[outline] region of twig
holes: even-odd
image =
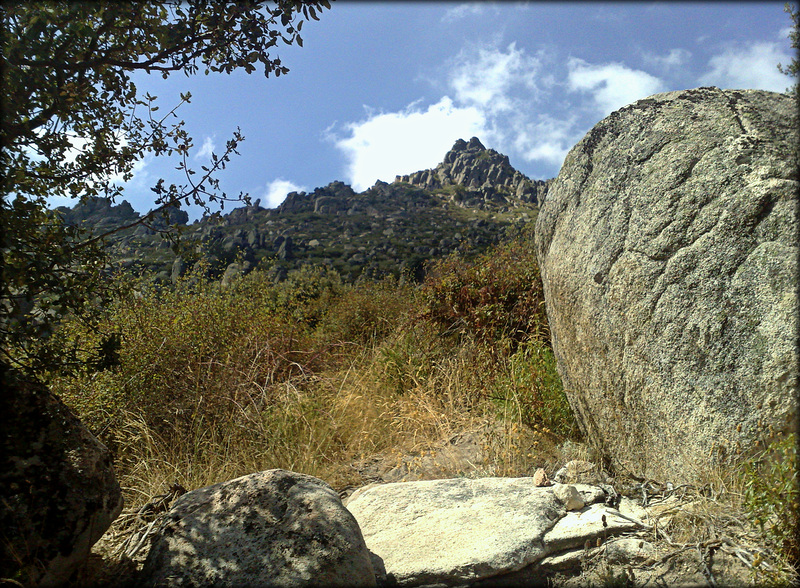
[[[641,521],[627,516],[617,511],[613,513],[613,516],[619,517],[623,519],[636,524],[644,529],[648,530],[652,530],[654,528],[651,526],[646,524]]]
[[[131,559],[136,555],[150,535],[154,533],[154,526],[160,519],[160,517],[150,522],[147,526],[142,533],[140,538],[135,547],[131,550],[126,550],[125,555]],[[132,535],[132,537],[136,535]]]
[[[696,547],[704,573],[711,587],[716,588],[717,584],[713,574],[710,569],[711,557],[712,552],[710,547],[701,548],[701,544],[699,542]]]
[[[693,546],[689,545],[685,545],[669,553],[645,568],[646,569],[653,569],[658,566],[664,563],[669,559],[679,554],[692,548]]]

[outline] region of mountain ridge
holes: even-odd
[[[485,148],[476,136],[467,141],[459,139],[436,168],[399,176],[391,183],[381,181],[359,194],[341,180],[307,192],[291,192],[277,208],[265,210],[258,201],[223,214],[217,213],[188,224],[187,212],[177,209],[170,212],[170,221],[179,226],[182,243],[179,248],[157,235],[164,222],[122,230],[111,238],[108,244],[112,259],[124,269],[136,273],[149,272],[155,281],[173,282],[204,258],[211,277],[232,276],[268,264],[276,280],[284,279],[290,271],[308,263],[334,269],[348,282],[363,277],[409,274],[420,280],[426,263],[456,252],[467,255],[476,255],[533,220],[552,180],[532,180],[511,166],[507,156]],[[127,201],[115,205],[106,199],[94,199],[84,204],[56,209],[68,224],[81,224],[98,232],[134,222],[140,218]]]

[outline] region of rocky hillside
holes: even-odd
[[[467,142],[459,139],[437,168],[399,177],[391,184],[380,181],[363,193],[355,193],[350,186],[338,181],[310,192],[292,192],[277,209],[263,209],[259,202],[189,224],[185,211],[172,211],[171,221],[181,226],[181,244],[178,248],[157,233],[158,226],[139,226],[119,232],[109,240],[113,257],[128,271],[149,272],[157,281],[173,281],[200,261],[208,261],[211,274],[229,279],[237,273],[244,273],[260,264],[269,266],[277,281],[307,262],[336,269],[345,280],[352,281],[361,276],[408,275],[420,279],[426,262],[457,252],[475,255],[534,219],[539,202],[543,200],[549,182],[531,180],[510,165],[508,157],[483,146],[476,137]],[[108,200],[98,199],[71,208],[58,209],[69,224],[83,224],[97,230],[106,230],[134,222],[139,217],[126,201],[114,206]]]
[[[484,203],[497,202],[514,202],[541,203],[552,180],[531,180],[510,165],[508,157],[491,149],[487,150],[477,138],[473,137],[468,143],[459,139],[445,157],[443,162],[434,169],[421,171],[406,176],[397,176],[395,182],[404,182],[429,190],[439,190],[444,189],[451,195],[451,202],[465,206],[480,206]],[[462,187],[462,189],[447,191],[447,187]]]

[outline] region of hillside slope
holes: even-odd
[[[457,251],[468,256],[478,254],[534,219],[538,204],[543,198],[551,181],[531,180],[510,165],[508,157],[483,146],[476,137],[467,142],[459,139],[438,167],[399,177],[391,184],[380,181],[363,193],[355,193],[349,185],[336,181],[309,193],[293,192],[275,209],[263,209],[258,201],[225,214],[206,217],[190,225],[185,211],[172,211],[171,221],[180,226],[181,244],[176,246],[157,232],[164,224],[141,225],[120,231],[108,239],[113,259],[127,270],[136,273],[148,272],[159,282],[174,280],[204,259],[212,276],[230,276],[246,272],[260,264],[271,266],[275,280],[280,280],[290,271],[310,262],[337,270],[346,281],[354,281],[361,276],[375,277],[408,275],[420,279],[426,263]],[[81,224],[95,231],[107,230],[135,222],[139,217],[125,200],[117,206],[102,198],[71,208],[58,208],[68,224]]]

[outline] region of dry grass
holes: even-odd
[[[128,510],[105,540],[110,553],[136,532],[134,512],[176,484],[191,490],[262,470],[281,468],[317,476],[338,489],[368,482],[354,463],[379,456],[386,466],[424,467],[447,440],[467,431],[479,431],[480,457],[469,471],[452,469],[446,475],[495,476],[530,475],[540,466],[550,474],[570,459],[596,461],[593,452],[581,442],[558,378],[539,301],[541,284],[517,276],[518,268],[536,265],[530,246],[493,256],[492,272],[450,259],[421,291],[389,282],[346,287],[333,277],[305,269],[277,287],[257,272],[225,289],[200,281],[171,292],[150,292],[111,311],[109,320],[122,332],[121,364],[113,370],[54,379],[52,386],[113,451]],[[697,482],[687,490],[691,505],[664,516],[661,539],[676,544],[728,539],[751,565],[759,552],[767,578],[786,578],[787,563],[759,551],[751,515],[753,472],[722,466],[695,471]],[[67,340],[92,338],[67,323],[62,334]]]

